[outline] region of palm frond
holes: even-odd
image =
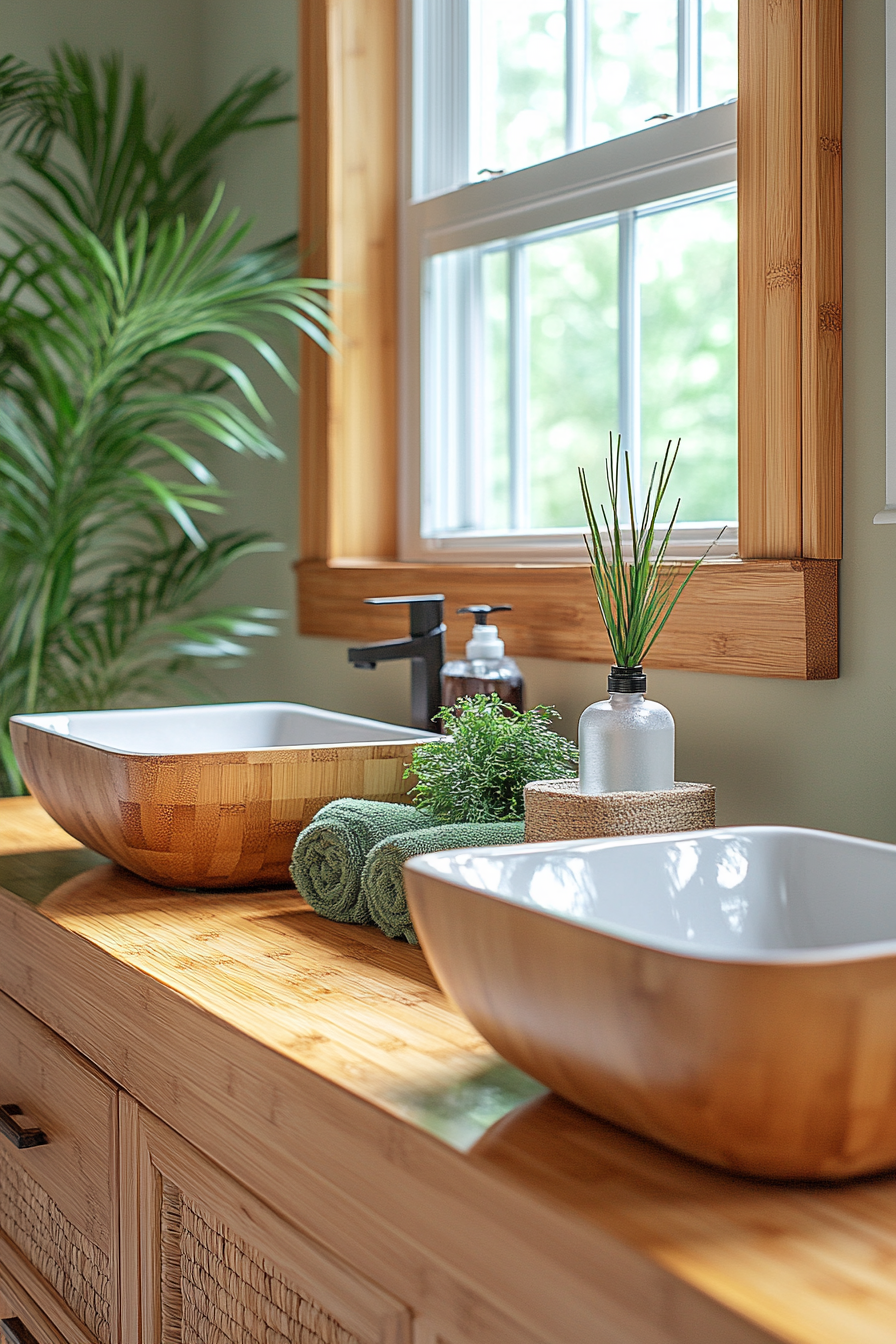
[[[120,54],[103,56],[97,70],[87,54],[65,44],[51,54],[51,70],[44,71],[8,56],[0,65],[0,126],[6,126],[5,143],[28,169],[28,180],[17,183],[52,233],[63,223],[85,225],[108,245],[120,219],[130,232],[141,211],[145,212],[151,235],[178,214],[198,218],[216,154],[232,136],[294,120],[293,115],[259,116],[259,110],[290,78],[277,68],[241,78],[195,130],[187,134],[171,117],[155,130],[145,72],[140,67],[125,74]]]
[[[207,610],[195,610],[195,603],[235,560],[271,547],[263,533],[232,532],[215,537],[201,553],[184,540],[132,555],[97,588],[76,594],[63,621],[53,630],[49,643],[55,665],[48,708],[103,708],[126,697],[132,700],[156,693],[160,676],[172,671],[182,672],[190,659],[245,658],[251,652],[241,639],[274,635],[281,612],[258,607],[225,605]]]
[[[276,634],[282,612],[261,607],[225,605],[203,610],[198,604],[207,588],[219,579],[228,567],[245,556],[271,549],[273,544],[264,534],[238,531],[217,535],[199,552],[187,540],[127,549],[127,555],[97,583],[73,589],[65,609],[44,632],[44,653],[53,670],[41,680],[39,706],[41,710],[100,708],[157,699],[160,682],[175,677],[182,691],[202,694],[203,681],[186,675],[196,659],[230,662],[250,656],[251,650],[242,640]],[[26,647],[15,656],[6,656],[0,669],[0,703],[5,727],[10,714],[22,711],[28,683],[30,649]],[[0,760],[6,771],[8,788],[18,782],[5,730],[0,736]]]
[[[27,147],[35,134],[39,134],[40,115],[37,110],[46,94],[50,81],[49,74],[8,53],[0,59],[0,127],[8,128],[0,142],[6,148]]]
[[[162,201],[153,202],[155,214],[162,218],[181,212],[195,213],[202,189],[206,186],[213,157],[224,143],[235,135],[293,121],[294,115],[257,117],[258,110],[288,82],[289,76],[279,69],[273,68],[265,72],[239,80],[201,124],[170,156],[170,164],[164,186],[164,210],[160,209]],[[176,132],[169,131],[173,142]]]

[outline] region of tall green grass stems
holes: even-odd
[[[640,518],[637,513],[629,452],[622,453],[620,436],[614,444],[612,433],[605,467],[610,509],[600,505],[601,527],[590,494],[584,468],[578,470],[590,537],[585,537],[596,596],[617,667],[634,667],[641,664],[666,624],[683,591],[709,550],[695,561],[680,580],[671,565],[664,565],[681,501],[677,501],[666,529],[661,534],[658,521],[680,446],[669,441],[660,463],[654,463]],[[630,559],[626,554],[623,514],[627,511],[630,536]]]

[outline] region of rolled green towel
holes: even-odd
[[[418,944],[406,901],[402,869],[404,862],[414,856],[452,849],[491,845],[521,843],[524,839],[524,821],[445,824],[390,836],[379,842],[371,851],[364,866],[361,883],[361,891],[372,920],[391,938],[405,938],[409,943]]]
[[[290,869],[296,888],[318,914],[336,921],[363,924],[371,922],[366,897],[361,888],[361,875],[367,855],[380,842],[392,835],[432,827],[432,815],[413,806],[363,799],[345,798],[326,804],[297,838]]]

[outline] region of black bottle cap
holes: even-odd
[[[641,693],[646,692],[647,680],[641,664],[630,667],[621,667],[614,664],[608,677],[608,692],[627,693]]]
[[[509,611],[513,608],[508,605],[498,605],[477,604],[463,607],[457,609],[457,614],[469,613],[474,615],[474,624],[479,625],[487,624],[487,618],[492,612],[501,611]]]

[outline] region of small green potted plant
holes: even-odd
[[[550,721],[559,717],[556,710],[541,704],[523,712],[494,694],[465,697],[453,708],[443,708],[436,717],[443,723],[446,737],[415,747],[409,775],[417,776],[412,793],[416,806],[427,810],[441,823],[483,823],[524,820],[524,786],[536,780],[575,776],[577,757],[576,745],[551,730]]]
[[[680,447],[669,441],[661,462],[654,464],[643,508],[638,517],[630,457],[611,436],[606,472],[610,511],[600,505],[601,528],[582,467],[579,476],[590,536],[585,538],[598,605],[616,659],[608,678],[608,699],[587,706],[579,721],[579,792],[584,795],[665,790],[674,788],[674,720],[666,707],[645,698],[647,683],[642,662],[661,632],[684,589],[705,556],[696,560],[682,577],[665,560],[680,505],[679,499],[663,532],[658,520]],[[631,558],[626,555],[623,512],[628,514]]]

